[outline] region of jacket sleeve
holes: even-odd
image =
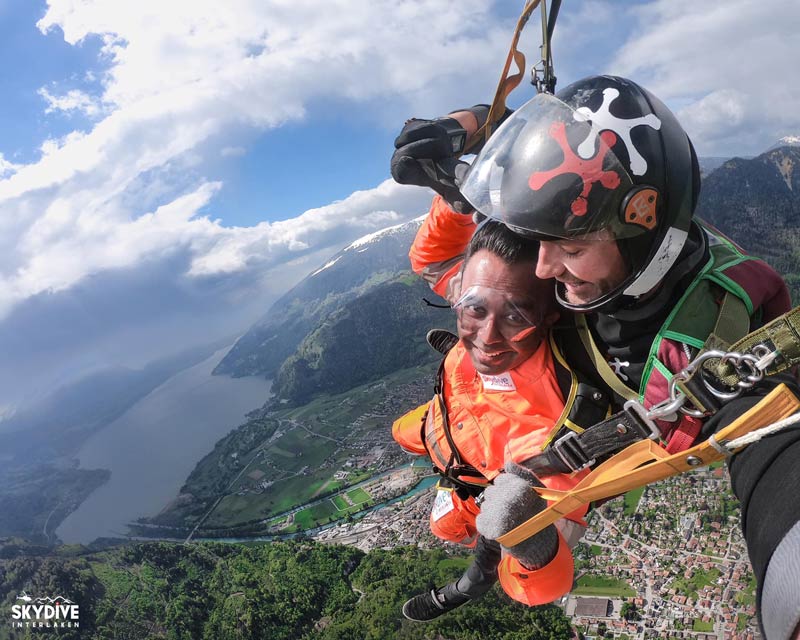
[[[412,269],[429,283],[433,291],[452,303],[456,301],[460,287],[458,276],[464,252],[476,227],[471,216],[457,213],[450,208],[441,196],[435,196],[430,211],[418,232],[409,253]]]
[[[555,557],[546,565],[536,570],[528,570],[517,560],[508,554],[504,554],[498,567],[498,579],[503,590],[513,599],[529,606],[537,606],[551,603],[570,591],[573,585],[574,575],[574,560],[568,544],[559,531],[558,538],[558,549]]]

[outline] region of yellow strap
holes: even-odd
[[[719,451],[708,440],[680,453],[671,455],[651,440],[642,440],[628,447],[595,469],[583,479],[570,491],[560,491],[544,488],[533,489],[546,500],[554,502],[545,509],[517,527],[497,538],[498,542],[506,547],[511,547],[534,535],[578,508],[599,499],[617,496],[630,490],[726,458],[725,454]],[[800,400],[782,383],[766,396],[761,401],[714,436],[716,442],[723,443],[778,421],[797,412],[800,407]]]
[[[628,400],[638,401],[639,397],[638,393],[622,383],[597,347],[592,336],[583,314],[575,315],[577,331],[586,351],[597,371],[606,383],[615,393]]]
[[[535,8],[539,5],[541,0],[529,0],[524,7],[517,23],[504,67],[486,121],[470,139],[466,145],[465,152],[480,142],[487,141],[491,135],[494,124],[501,118],[506,109],[506,100],[509,94],[520,84],[525,72],[525,55],[517,49],[521,34]],[[516,63],[517,71],[514,75],[508,76],[512,60]]]

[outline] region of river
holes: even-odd
[[[157,513],[175,496],[198,461],[211,451],[217,441],[244,421],[246,413],[262,406],[269,396],[271,382],[261,378],[232,378],[225,376],[212,376],[211,372],[230,347],[226,347],[199,364],[178,373],[138,402],[125,413],[87,441],[78,454],[81,469],[111,469],[111,480],[94,492],[57,527],[56,534],[64,543],[88,543],[98,537],[109,536],[118,537],[127,533],[126,523]]]

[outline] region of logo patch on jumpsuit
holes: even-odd
[[[452,491],[439,489],[436,496],[432,509],[431,516],[434,521],[437,521],[455,508],[452,496]]]
[[[516,388],[510,373],[506,372],[498,375],[489,375],[479,374],[483,382],[483,386],[485,390],[505,391],[515,391]]]

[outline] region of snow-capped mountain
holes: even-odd
[[[790,135],[781,138],[767,150],[769,151],[783,147],[800,147],[800,136]]]
[[[285,359],[293,353],[300,343],[324,318],[350,301],[403,272],[409,270],[408,251],[423,217],[410,222],[386,228],[359,238],[333,256],[272,305],[268,312],[238,341],[217,367],[215,372],[237,376],[254,375],[273,377]]]

